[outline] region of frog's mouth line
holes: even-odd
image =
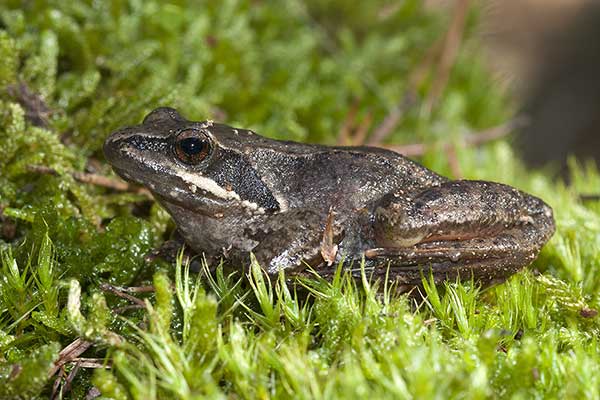
[[[157,202],[159,203],[168,210],[175,208],[192,212],[196,215],[201,215],[213,218],[217,215],[222,213],[227,210],[228,206],[217,201],[219,200],[212,201],[212,199],[204,198],[204,202],[201,204],[196,204],[187,201],[165,196],[155,192],[152,193]],[[212,203],[210,207],[206,205],[206,201]]]

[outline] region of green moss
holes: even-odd
[[[387,140],[396,143],[426,142],[433,149],[419,161],[451,177],[450,163],[439,142],[457,142],[466,133],[501,124],[511,117],[513,106],[482,65],[475,35],[478,10],[470,12],[465,40],[440,100],[430,111],[422,106],[436,77],[433,68],[415,88],[409,79],[435,41],[444,33],[449,18],[423,10],[421,1],[350,3],[346,1],[253,1],[185,2],[181,1],[27,2],[8,0],[0,5],[0,285],[0,398],[48,398],[55,378],[47,375],[62,348],[80,337],[93,344],[81,357],[99,359],[111,369],[80,369],[66,397],[81,398],[94,385],[105,398],[322,398],[371,397],[375,398],[598,397],[600,354],[597,343],[600,276],[600,201],[581,202],[580,193],[598,193],[600,175],[595,165],[572,163],[570,187],[554,180],[547,171],[526,171],[505,140],[475,148],[456,147],[456,161],[466,178],[502,181],[541,196],[554,207],[558,231],[533,266],[498,287],[483,289],[470,282],[432,286],[425,276],[426,301],[417,302],[365,277],[357,282],[340,272],[330,283],[317,277],[286,283],[286,276],[268,277],[254,263],[247,281],[222,271],[192,277],[185,267],[144,262],[144,256],[170,234],[173,227],[166,213],[139,195],[118,193],[74,180],[70,171],[85,171],[113,176],[101,153],[102,142],[113,129],[139,122],[146,113],[158,105],[174,106],[190,119],[213,119],[255,129],[272,137],[332,144],[353,108],[358,122],[372,117],[372,129],[414,89],[417,99]],[[131,309],[131,302],[103,289],[106,282],[115,286],[154,284],[155,293],[135,293],[148,307]],[[35,165],[51,168],[56,174],[32,172]]]

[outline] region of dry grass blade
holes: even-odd
[[[66,364],[73,361],[74,359],[79,357],[83,353],[90,347],[91,347],[92,343],[85,340],[81,338],[78,338],[68,345],[59,353],[59,357],[57,361],[55,361],[54,366],[49,372],[48,375],[50,377],[54,375]]]
[[[125,292],[123,288],[111,285],[112,284],[104,283],[99,286],[102,290],[110,292],[117,296],[128,300],[141,307],[145,307],[145,302],[142,300]]]
[[[462,179],[464,176],[461,169],[455,145],[449,144],[446,148],[446,153],[448,164],[452,173],[454,179]]]

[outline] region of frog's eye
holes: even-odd
[[[192,165],[196,165],[203,161],[210,154],[211,148],[211,144],[208,138],[200,132],[193,129],[181,131],[178,135],[175,142],[175,153],[178,159],[184,163]]]

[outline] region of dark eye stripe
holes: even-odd
[[[168,150],[169,145],[164,138],[159,138],[144,136],[136,135],[128,139],[127,142],[130,146],[139,150],[144,151],[159,153],[163,153]]]

